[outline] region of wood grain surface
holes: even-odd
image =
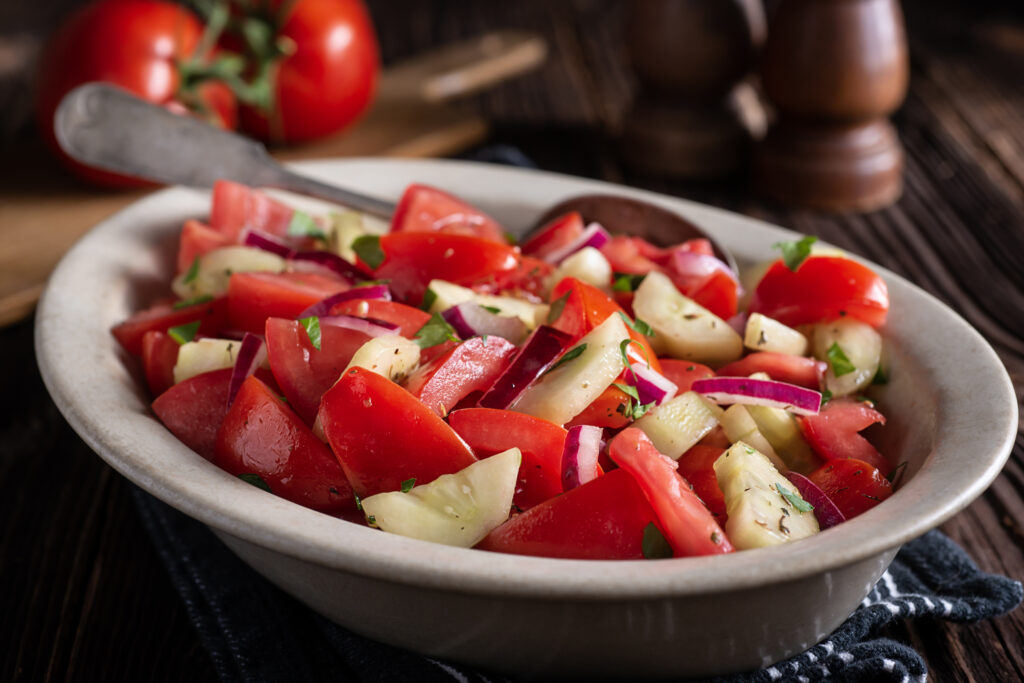
[[[827,239],[903,274],[956,309],[991,342],[1007,366],[1020,395],[1024,388],[1024,87],[1024,11],[1014,0],[905,0],[912,64],[910,97],[894,118],[907,153],[905,195],[893,208],[865,215],[827,216],[807,211],[785,211],[752,198],[741,179],[716,185],[685,185],[626,174],[605,131],[618,127],[630,93],[629,77],[620,60],[619,3],[614,0],[567,0],[563,2],[467,3],[454,0],[382,0],[371,3],[380,30],[384,55],[392,61],[435,44],[496,27],[529,28],[548,37],[551,59],[540,72],[477,98],[474,106],[494,126],[491,141],[519,146],[545,168],[632,184],[713,203]],[[216,676],[138,521],[125,481],[102,464],[64,423],[45,393],[35,367],[30,320],[0,332],[0,519],[0,680],[213,681]],[[1024,609],[975,625],[953,625],[938,621],[906,622],[889,628],[887,635],[916,648],[927,660],[933,681],[1007,681],[1024,679]],[[985,570],[1024,579],[1024,436],[1019,436],[1007,468],[981,498],[942,527]]]

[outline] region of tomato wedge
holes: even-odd
[[[515,516],[489,534],[475,548],[497,552],[569,559],[643,559],[642,545],[644,532],[648,524],[656,523],[654,511],[634,479],[624,470],[614,470]]]
[[[771,265],[753,292],[749,312],[758,312],[789,326],[828,321],[848,315],[875,327],[884,324],[889,308],[889,298],[886,284],[882,278],[868,267],[848,258],[829,256],[810,256],[793,272],[781,260]]]
[[[158,396],[175,384],[173,370],[177,361],[180,345],[166,333],[154,330],[148,332],[143,336],[142,345],[142,361],[147,383],[153,396]]]
[[[689,484],[677,471],[675,462],[660,453],[644,433],[636,428],[626,428],[610,442],[610,457],[621,467],[634,477],[658,516],[658,526],[674,551],[675,557],[718,554],[733,552],[733,547],[707,507],[690,488]]]
[[[215,249],[233,244],[232,239],[220,232],[196,220],[187,220],[184,224],[180,238],[177,262],[177,272],[181,273],[187,271],[197,257],[201,256]]]
[[[601,395],[568,423],[566,427],[581,425],[591,425],[609,429],[618,429],[627,425],[631,421],[625,415],[632,398],[620,389],[613,385],[606,388]]]
[[[506,244],[502,227],[491,217],[465,202],[441,190],[421,184],[411,184],[404,192],[393,214],[391,226],[391,232],[438,232],[476,237],[501,244]]]
[[[305,328],[298,321],[279,318],[268,318],[265,329],[268,357],[275,379],[294,410],[308,425],[312,425],[319,409],[321,398],[340,376],[357,350],[372,337],[362,332],[330,325],[321,326],[320,350],[314,347]]]
[[[272,199],[264,193],[240,184],[225,180],[219,180],[214,184],[210,218],[210,227],[219,232],[232,242],[238,242],[244,229],[255,230],[278,236],[285,236],[294,212],[292,208]]]
[[[213,459],[218,430],[228,409],[227,403],[232,369],[223,369],[194,376],[173,386],[159,396],[152,404],[153,411],[165,426],[188,447],[209,460]]]
[[[380,247],[384,255],[384,261],[373,270],[374,278],[390,280],[389,286],[398,297],[418,306],[431,279],[441,279],[468,287],[479,282],[492,281],[501,274],[516,270],[520,260],[517,250],[510,246],[463,235],[432,232],[399,232],[381,236]]]
[[[217,336],[225,329],[227,322],[227,300],[225,296],[218,299],[175,308],[181,304],[173,301],[164,301],[134,314],[127,320],[113,327],[111,332],[123,347],[132,354],[139,356],[142,352],[142,341],[145,333],[153,330],[165,332],[170,328],[200,320],[199,334],[206,336]]]
[[[567,431],[561,427],[545,420],[516,412],[486,408],[469,408],[452,412],[449,418],[449,424],[466,442],[478,457],[483,458],[503,451],[512,447],[519,447],[522,457],[514,502],[522,510],[528,509],[562,492],[561,471],[561,458]]]
[[[485,340],[479,337],[469,339],[442,355],[424,364],[410,375],[404,383],[406,389],[441,417],[445,417],[457,404],[473,392],[488,389],[508,366],[517,350],[514,344],[500,337],[491,336]]]
[[[660,358],[661,372],[665,377],[677,385],[677,394],[682,394],[691,389],[693,382],[702,379],[710,378],[716,376],[715,371],[705,365],[693,362],[668,358]]]
[[[754,352],[739,360],[721,367],[717,372],[718,376],[728,377],[729,376],[746,377],[759,372],[767,373],[772,379],[818,390],[827,368],[827,363],[811,358],[772,352]]]
[[[581,236],[584,231],[585,227],[581,214],[575,210],[554,219],[539,229],[528,239],[520,245],[523,253],[538,259],[544,259],[551,254],[567,246]]]
[[[327,513],[355,511],[356,505],[352,490],[337,460],[330,451],[299,418],[269,387],[254,376],[250,376],[242,384],[217,433],[214,463],[233,475],[256,474],[266,482],[273,493],[304,506]]]
[[[808,443],[817,454],[827,460],[853,459],[865,462],[877,469],[887,471],[890,465],[887,459],[866,439],[857,433],[875,423],[885,425],[885,417],[866,402],[843,398],[829,401],[817,415],[796,418],[801,430]]]
[[[854,459],[832,460],[813,472],[807,477],[825,493],[848,519],[860,514],[873,507],[892,495],[892,485],[880,471],[866,462]]]
[[[697,444],[681,455],[678,461],[678,471],[693,487],[693,491],[705,504],[720,526],[724,526],[727,519],[726,505],[723,493],[719,487],[716,475],[713,468],[714,463],[726,448]]]
[[[345,371],[336,384],[323,396],[318,416],[326,438],[357,494],[364,497],[385,491],[399,490],[403,482],[414,479],[418,485],[428,483],[442,475],[456,472],[477,461],[470,449],[448,425],[432,411],[401,387],[384,377],[366,369],[356,367]]]
[[[263,272],[234,273],[229,280],[228,297],[229,321],[233,329],[262,334],[267,319],[271,317],[295,318],[308,307],[338,292],[345,291],[351,287],[340,279],[316,273],[298,272],[273,273]]]

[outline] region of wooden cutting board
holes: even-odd
[[[455,154],[485,139],[488,124],[480,116],[455,102],[455,98],[477,92],[539,66],[547,56],[544,39],[529,33],[505,31],[485,35],[477,39],[447,46],[384,69],[374,106],[358,124],[338,136],[300,146],[271,150],[275,157],[285,160],[325,157],[366,156],[428,157]],[[95,224],[153,190],[114,192],[87,188],[64,172],[36,138],[19,142],[3,153],[4,162],[0,171],[0,325],[14,323],[31,313],[51,271],[70,245]]]

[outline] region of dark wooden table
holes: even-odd
[[[552,45],[551,61],[543,71],[474,101],[495,123],[493,142],[517,145],[545,168],[632,184],[713,203],[821,237],[892,268],[950,304],[987,337],[1004,361],[1020,393],[1024,384],[1024,11],[1013,1],[906,0],[914,72],[909,97],[896,119],[907,151],[906,193],[896,206],[876,213],[838,217],[780,209],[755,200],[741,181],[709,186],[639,178],[624,172],[604,131],[618,127],[631,91],[619,48],[620,4],[610,0],[577,0],[560,2],[468,3],[452,0],[381,0],[371,4],[379,25],[385,58],[391,60],[440,42],[500,26],[526,27],[545,33]],[[67,427],[46,394],[36,369],[30,320],[0,331],[0,554],[0,680],[215,680],[214,671],[138,520],[126,482],[103,464]],[[934,680],[1024,680],[1024,609],[1002,618],[967,626],[922,621],[891,627],[888,635],[917,649],[925,657]],[[1019,438],[1005,471],[979,501],[941,527],[986,570],[1024,579],[1024,438]]]

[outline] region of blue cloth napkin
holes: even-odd
[[[286,681],[393,681],[444,682],[503,681],[507,679],[423,656],[363,638],[318,616],[251,570],[202,525],[136,488],[132,493],[140,515],[222,681],[256,683]],[[886,624],[900,618],[937,618],[961,623],[1002,615],[1022,602],[1022,583],[981,572],[958,546],[936,530],[903,546],[888,570],[853,615],[824,642],[787,661],[750,673],[716,679],[719,683],[758,683],[782,680],[889,681],[925,681],[925,662],[913,649],[892,640],[873,636]]]

